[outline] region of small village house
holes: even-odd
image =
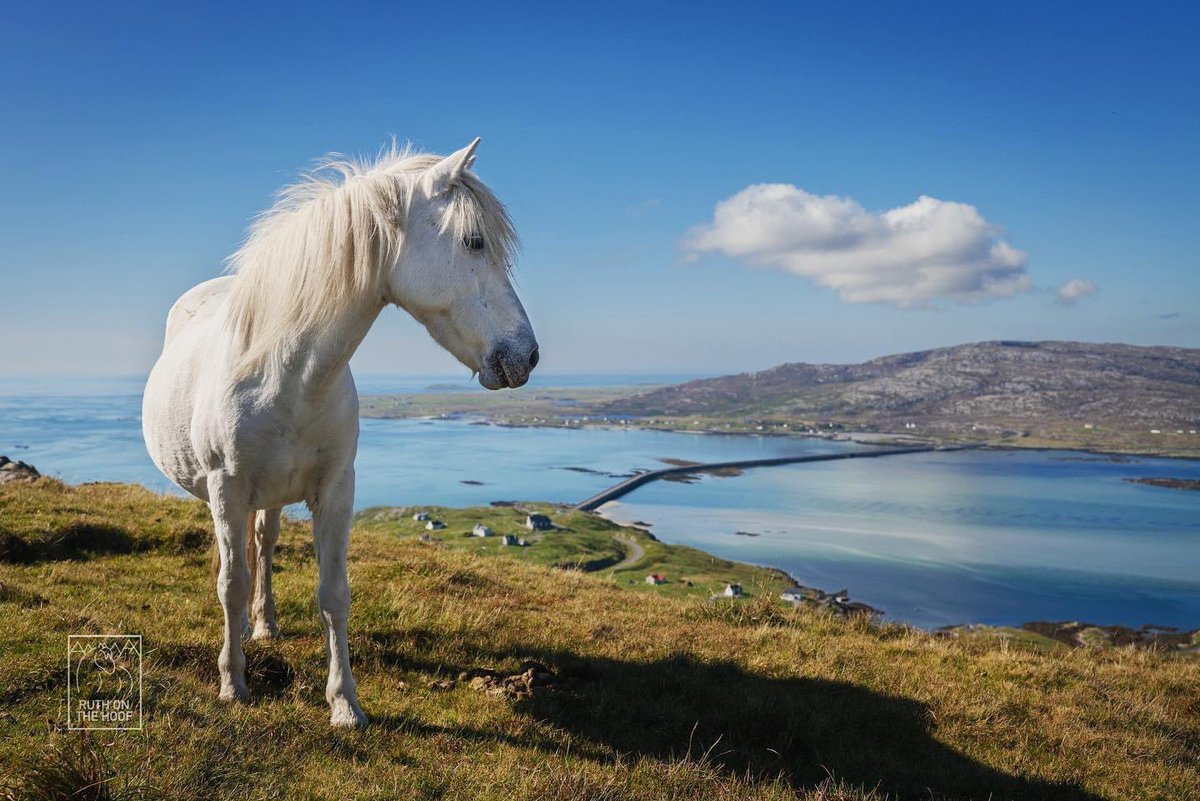
[[[477,537],[484,537],[484,538],[493,536],[493,532],[488,526],[478,523],[473,528],[473,535]]]
[[[743,590],[741,585],[737,583],[730,583],[732,584],[727,584],[723,592],[723,596],[733,598],[743,596]]]
[[[503,534],[500,542],[501,546],[521,546],[525,545],[525,541],[519,539],[516,535],[510,534]]]
[[[792,587],[781,592],[780,597],[784,602],[798,603],[804,600],[803,588],[797,587]]]
[[[666,575],[657,573],[646,575],[646,584],[657,585],[665,584],[667,581]]]
[[[525,524],[528,529],[534,531],[548,531],[553,529],[553,524],[548,516],[540,514],[529,514]]]
[[[445,524],[439,520],[429,520],[426,524],[426,530],[441,530],[446,528]]]
[[[430,519],[429,513],[421,511],[416,513],[412,516],[412,520],[418,522],[424,522]]]

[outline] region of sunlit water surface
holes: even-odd
[[[1200,493],[1133,485],[1121,479],[1136,476],[1200,478],[1200,462],[1139,458],[1121,462],[1085,453],[969,451],[817,463],[752,470],[737,478],[704,478],[698,485],[654,482],[602,510],[617,521],[648,521],[663,541],[692,545],[724,557],[783,568],[803,583],[831,590],[844,589],[896,619],[928,627],[967,621],[1006,624],[1038,619],[1078,619],[1135,626],[1150,623],[1191,628],[1200,625]],[[612,476],[661,466],[661,457],[714,461],[838,451],[861,447],[818,440],[697,435],[621,430],[515,429],[454,420],[363,420],[357,470],[357,507],[386,504],[473,505],[503,499],[578,501],[619,480]],[[140,382],[14,382],[0,382],[0,452],[70,482],[123,480],[178,493],[146,457],[140,434]],[[360,392],[421,391],[446,379],[362,380]],[[560,378],[560,385],[655,383],[657,378],[580,377]]]

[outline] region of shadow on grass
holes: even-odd
[[[251,641],[244,644],[246,660],[246,680],[254,695],[263,699],[279,699],[288,695],[297,678],[296,670],[272,645]],[[220,681],[217,661],[220,645],[199,643],[163,644],[151,653],[150,671],[159,665],[169,669],[181,669],[200,680],[215,686]]]
[[[66,525],[31,537],[0,529],[0,563],[27,564],[44,561],[69,560],[83,560],[96,556],[160,550],[173,553],[182,553],[202,550],[212,542],[212,535],[202,527],[187,527],[164,538],[156,538],[136,535],[124,527],[103,523],[74,521]]]
[[[38,537],[23,537],[18,534],[0,529],[0,563],[27,564],[44,561],[69,560],[81,560],[97,556],[159,550],[176,553],[202,550],[211,542],[211,536],[204,528],[190,527],[166,540],[161,540],[136,536],[123,527],[102,523],[76,521],[55,530],[44,532]]]
[[[124,554],[134,550],[135,542],[127,531],[117,526],[80,522],[74,522],[56,531],[46,533],[42,538],[26,539],[14,533],[0,530],[0,562],[26,564],[40,561],[85,558],[89,555],[107,553]]]
[[[732,772],[768,778],[780,776],[797,788],[814,789],[828,776],[880,791],[898,799],[960,798],[1001,799],[1053,799],[1057,801],[1100,801],[1075,783],[1053,783],[1011,775],[971,759],[934,739],[931,710],[912,699],[883,695],[850,683],[808,678],[775,679],[752,674],[729,662],[700,663],[683,656],[646,663],[586,658],[560,651],[521,653],[550,665],[560,676],[560,690],[518,702],[532,714],[594,744],[607,746],[620,753],[668,759],[707,753],[710,760]]]

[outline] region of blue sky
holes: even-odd
[[[477,170],[509,205],[524,241],[518,285],[541,343],[545,371],[715,373],[763,368],[785,361],[844,361],[981,339],[1045,338],[1200,346],[1200,13],[1185,4],[687,4],[649,8],[644,4],[430,4],[427,12],[392,4],[317,5],[85,3],[10,7],[0,56],[4,185],[0,209],[0,294],[8,334],[0,338],[0,374],[131,374],[149,370],[170,303],[188,287],[218,273],[250,220],[299,171],[324,152],[372,153],[393,134],[434,152],[449,152],[482,135]],[[412,321],[388,309],[354,361],[361,373],[464,373]],[[924,195],[941,201],[914,234],[894,216]],[[913,277],[927,266],[954,262],[941,284]],[[1070,303],[1054,293],[1077,279]]]

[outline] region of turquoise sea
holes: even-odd
[[[601,510],[615,520],[649,522],[660,540],[698,547],[720,556],[782,568],[807,585],[839,590],[883,610],[888,617],[928,627],[967,622],[1014,624],[1031,620],[1079,619],[1104,624],[1200,627],[1200,493],[1129,484],[1123,478],[1149,476],[1200,478],[1200,462],[1143,458],[1118,459],[1086,453],[1034,451],[963,451],[761,468],[733,478],[703,478],[697,485],[655,481]],[[464,505],[523,499],[569,502],[583,499],[635,469],[655,469],[665,457],[710,461],[837,451],[864,446],[820,440],[635,431],[504,428],[465,420],[363,420],[358,465],[358,506],[415,504]],[[0,452],[68,481],[129,481],[161,491],[176,491],[153,467],[142,447],[139,416],[141,381],[0,381]],[[360,379],[360,393],[413,392],[450,383],[470,391],[469,382],[426,377],[387,379]],[[682,379],[676,376],[550,376],[539,379],[541,387],[649,384]]]

